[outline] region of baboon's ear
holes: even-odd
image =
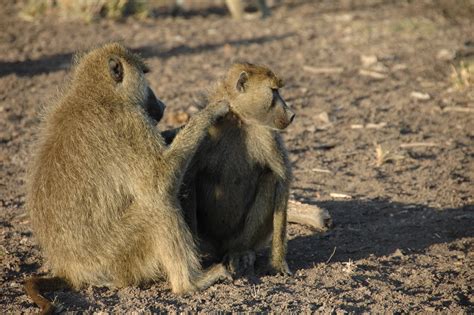
[[[244,71],[240,73],[239,78],[236,84],[236,89],[241,93],[245,91],[245,85],[248,80],[248,76],[247,72]]]
[[[119,58],[115,56],[113,56],[109,58],[108,62],[110,74],[116,83],[122,82],[124,73],[123,66]]]

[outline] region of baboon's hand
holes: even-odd
[[[205,109],[209,111],[215,120],[216,119],[217,119],[224,116],[228,113],[230,109],[230,105],[228,101],[226,100],[219,100],[221,101],[214,102],[209,104]]]
[[[285,259],[281,262],[276,264],[277,263],[270,263],[269,265],[266,273],[269,274],[280,274],[285,276],[289,276],[293,275],[293,274],[289,268],[287,263]]]

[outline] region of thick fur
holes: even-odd
[[[285,259],[286,251],[287,204],[289,196],[289,189],[292,176],[286,150],[278,130],[285,128],[292,120],[294,115],[279,95],[278,90],[284,84],[269,68],[242,63],[233,65],[228,72],[226,78],[218,84],[209,96],[210,103],[223,99],[230,103],[231,113],[219,120],[209,129],[207,137],[200,147],[186,175],[181,201],[191,228],[196,231],[203,240],[211,243],[217,255],[228,259],[232,269],[238,268],[239,260],[254,261],[248,255],[255,255],[255,251],[268,243],[272,238],[270,268],[275,272],[291,274]]]
[[[144,75],[146,67],[141,59],[119,44],[113,43],[93,50],[80,58],[74,69],[71,83],[57,103],[50,106],[42,120],[35,151],[29,166],[27,194],[27,206],[36,238],[54,275],[65,280],[76,289],[87,284],[120,287],[165,277],[169,280],[173,293],[186,293],[208,286],[226,274],[222,266],[213,267],[210,274],[202,271],[193,236],[184,220],[177,196],[184,172],[210,125],[217,118],[227,113],[228,105],[223,102],[213,104],[194,116],[168,149],[146,112],[150,89]]]

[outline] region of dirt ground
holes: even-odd
[[[474,313],[474,247],[474,90],[453,85],[452,65],[473,61],[474,20],[448,18],[429,1],[362,1],[360,5],[341,4],[337,1],[286,0],[273,9],[273,16],[267,20],[252,19],[239,22],[231,20],[222,8],[202,8],[184,15],[159,17],[142,21],[130,19],[124,22],[100,21],[94,24],[64,21],[50,17],[28,22],[19,19],[15,1],[2,1],[0,15],[0,308],[3,313],[31,313],[38,310],[23,293],[22,282],[26,276],[48,272],[34,239],[24,205],[25,197],[24,180],[30,145],[34,139],[39,107],[55,95],[67,77],[67,70],[73,53],[107,41],[120,40],[141,53],[153,70],[148,79],[156,93],[169,107],[160,128],[174,127],[179,111],[193,113],[195,101],[208,85],[222,75],[232,60],[239,59],[268,64],[287,81],[282,93],[298,114],[295,122],[283,133],[294,169],[292,198],[329,209],[336,226],[325,234],[316,234],[304,226],[289,225],[288,263],[295,275],[291,277],[256,275],[218,284],[202,292],[183,297],[173,296],[165,282],[113,290],[101,287],[88,287],[78,292],[63,290],[46,295],[67,311],[105,312],[218,311],[306,312],[380,312],[401,313],[415,312]]]

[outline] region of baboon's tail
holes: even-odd
[[[53,303],[44,297],[41,293],[46,292],[58,290],[64,288],[69,287],[68,283],[62,279],[58,277],[32,277],[27,279],[24,284],[24,288],[27,294],[41,309],[40,314],[45,315],[53,314],[55,310]]]

